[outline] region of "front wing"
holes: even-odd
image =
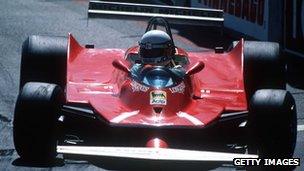
[[[258,158],[258,155],[245,154],[235,153],[230,153],[216,152],[206,151],[184,150],[180,149],[160,148],[131,147],[108,147],[86,146],[57,146],[57,152],[61,154],[87,155],[92,156],[110,157],[119,158],[139,159],[150,160],[158,160],[181,161],[207,161],[228,162],[232,162],[234,158]]]

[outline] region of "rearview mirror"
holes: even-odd
[[[115,59],[112,63],[113,66],[118,69],[127,73],[130,73],[130,69],[127,67],[129,66],[127,66],[120,60]]]
[[[189,76],[197,73],[201,71],[201,69],[202,71],[204,67],[204,63],[201,61],[198,62],[187,71],[186,70],[186,75]]]

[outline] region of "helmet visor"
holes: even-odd
[[[171,56],[168,56],[168,50],[163,48],[156,48],[154,49],[141,49],[140,53],[141,57],[143,63],[148,64],[155,64],[160,63],[171,60]]]

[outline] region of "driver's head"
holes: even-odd
[[[173,44],[173,42],[171,38],[166,32],[159,30],[152,30],[147,32],[142,36],[142,37],[139,43],[140,48],[139,51],[140,58],[143,64],[159,65],[163,66],[169,64],[175,52],[175,48]]]

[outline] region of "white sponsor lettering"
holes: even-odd
[[[137,92],[141,91],[144,92],[148,91],[149,87],[143,85],[136,82],[137,81],[132,81],[131,83],[131,87],[133,92]]]
[[[184,93],[185,89],[185,85],[183,81],[182,83],[181,83],[178,85],[174,87],[170,88],[170,91],[173,93]]]
[[[210,94],[212,92],[209,90],[203,89],[202,88],[201,93],[206,94]]]

